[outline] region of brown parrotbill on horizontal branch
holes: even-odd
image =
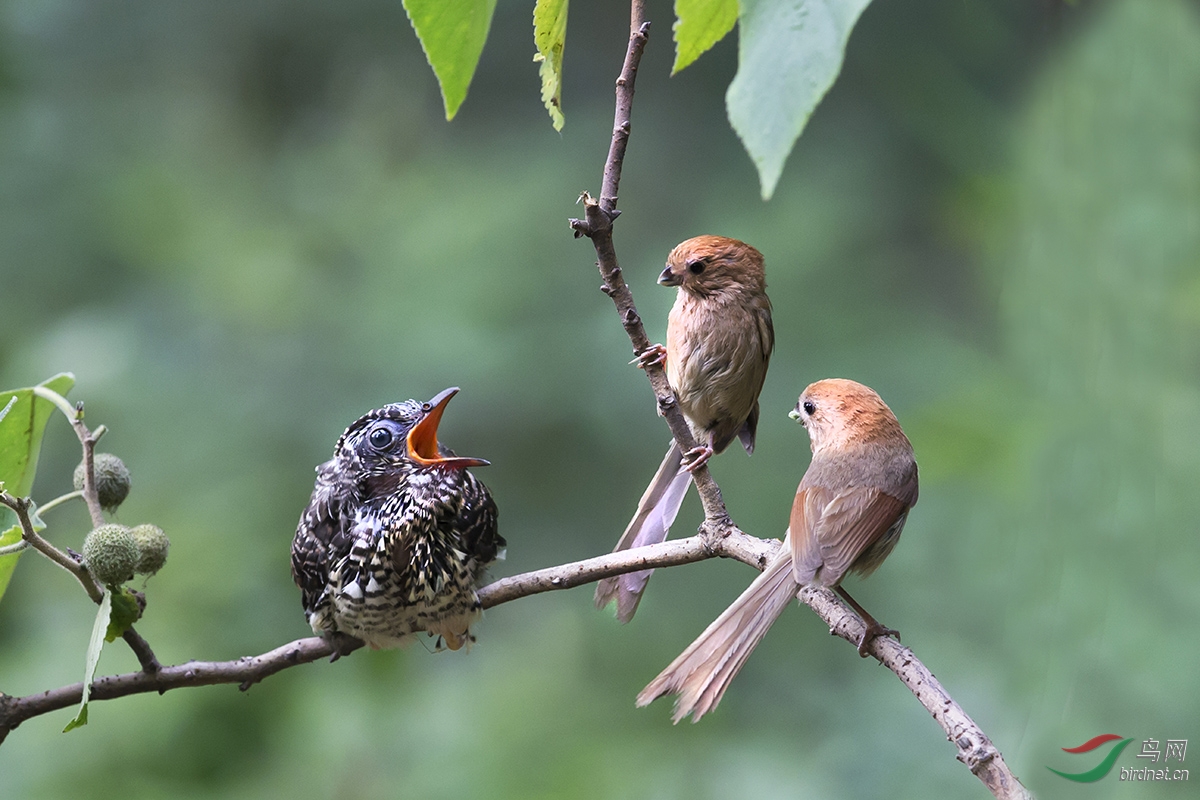
[[[918,473],[912,447],[891,410],[873,389],[850,380],[831,379],[815,382],[805,389],[791,415],[807,427],[814,456],[797,490],[784,545],[760,577],[637,697],[640,707],[665,694],[678,694],[674,715],[676,723],[691,712],[694,722],[717,706],[726,689],[776,619],[804,586],[835,588],[861,615],[867,625],[857,647],[861,656],[873,637],[897,633],[881,625],[839,586],[849,571],[870,575],[896,546],[909,511],[918,498]]]

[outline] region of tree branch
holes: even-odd
[[[33,388],[34,394],[52,403],[59,408],[71,425],[81,444],[85,468],[82,495],[86,503],[94,527],[101,527],[105,522],[95,485],[94,462],[94,452],[96,443],[107,430],[103,425],[98,426],[95,432],[90,431],[83,422],[84,410],[82,401],[73,406],[61,395],[53,390],[43,386],[37,386]]]
[[[94,528],[106,524],[95,483],[94,462],[95,445],[108,429],[101,425],[91,432],[83,422],[84,411],[82,401],[72,408],[63,396],[45,387],[39,386],[32,389],[36,395],[53,403],[65,414],[80,442],[85,466],[83,494]],[[102,588],[80,560],[65,553],[37,534],[28,515],[29,502],[28,498],[15,498],[4,493],[0,501],[16,512],[21,524],[23,539],[45,556],[74,575],[93,602],[99,604],[102,597]],[[152,673],[161,667],[148,642],[131,625],[121,636],[131,649],[145,672]]]
[[[1006,800],[1032,800],[1032,796],[1012,773],[999,750],[910,649],[890,637],[880,636],[872,639],[868,651],[899,678],[942,728],[958,751],[956,757],[997,797]],[[829,625],[830,633],[856,646],[866,629],[863,621],[829,589],[804,587],[797,596]]]
[[[73,575],[94,603],[100,603],[103,591],[82,563],[56,547],[36,532],[29,515],[31,501],[27,498],[17,498],[5,492],[0,492],[0,503],[12,509],[17,516],[22,532],[22,539],[40,553]]]
[[[569,223],[577,238],[585,236],[592,240],[597,256],[597,264],[604,281],[601,290],[612,299],[636,355],[643,353],[650,344],[630,291],[623,278],[612,241],[612,225],[621,212],[616,207],[623,161],[631,129],[631,113],[637,70],[648,39],[650,23],[645,20],[642,0],[631,2],[631,34],[622,70],[616,82],[616,106],[612,139],[604,169],[601,196],[599,202],[585,191],[581,197],[585,212],[585,219],[571,219]],[[661,365],[649,364],[645,370],[655,396],[659,412],[665,419],[673,436],[685,453],[696,447],[697,443],[681,411]],[[706,519],[730,521],[719,489],[705,465],[693,472],[693,478],[705,512]]]
[[[334,647],[319,637],[309,637],[291,642],[259,655],[222,662],[192,661],[178,665],[163,667],[154,672],[142,671],[105,677],[93,682],[89,701],[112,699],[134,694],[165,691],[181,687],[220,684],[238,684],[243,691],[265,678],[284,669],[334,655]],[[615,553],[502,579],[480,589],[479,598],[485,609],[535,594],[571,588],[614,575],[650,568],[667,567],[690,563],[718,556],[747,557],[735,555],[722,547],[714,548],[707,535],[698,536]],[[82,682],[23,697],[0,695],[0,741],[26,719],[77,704],[81,700]],[[760,550],[771,546],[737,532],[744,545],[738,552],[752,553],[757,541]]]
[[[74,576],[87,593],[92,602],[99,604],[102,598],[103,590],[81,561],[63,552],[37,533],[29,516],[30,499],[26,498],[17,498],[5,492],[0,492],[0,503],[12,509],[17,515],[22,532],[23,541]],[[137,658],[144,671],[152,673],[161,667],[147,641],[130,626],[122,636]]]
[[[209,662],[191,661],[177,666],[161,667],[155,672],[142,671],[101,678],[93,682],[89,701],[103,700],[149,692],[162,693],[173,688],[230,683],[240,683],[243,689],[287,667],[310,662],[332,654],[332,648],[322,639],[312,637],[291,642],[261,655],[224,662]],[[79,704],[82,693],[82,682],[19,698],[0,694],[0,742],[25,719]]]
[[[705,466],[693,474],[707,517],[697,536],[614,553],[498,580],[478,591],[482,607],[490,608],[534,594],[571,588],[623,573],[681,565],[715,557],[734,558],[762,570],[780,547],[780,541],[756,539],[741,532],[728,516],[719,489]],[[585,219],[569,222],[577,237],[586,236],[593,241],[604,282],[602,290],[612,298],[636,354],[642,353],[650,344],[619,267],[612,241],[612,224],[620,213],[616,208],[620,176],[629,134],[635,77],[648,34],[642,0],[631,0],[631,37],[617,86],[614,128],[599,201],[584,193]],[[154,691],[161,693],[178,687],[234,683],[244,690],[278,671],[333,655],[334,649],[317,636],[296,640],[260,655],[224,662],[192,662],[160,668],[145,642],[130,629],[126,636],[142,664],[143,671],[101,678],[92,684],[91,700],[101,700]],[[870,653],[897,675],[941,726],[958,751],[957,756],[997,798],[1015,799],[1032,797],[1010,772],[1000,752],[908,647],[886,637],[877,637],[867,646]],[[24,720],[79,703],[83,686],[79,683],[20,698],[0,694],[0,742]],[[856,646],[864,631],[863,622],[828,589],[802,588],[797,596],[828,624],[831,632]],[[697,444],[677,404],[661,367],[652,364],[646,369],[659,409],[680,446],[687,452]],[[96,525],[104,523],[95,495],[92,456],[96,437],[81,424],[82,408],[71,421],[83,445],[87,467],[84,494]],[[74,573],[86,587],[98,588],[82,566],[37,536],[28,522],[27,501],[5,503],[21,514],[20,502],[26,502],[22,526],[31,544],[45,543],[47,556],[57,552],[71,564],[53,559]]]
[[[709,528],[692,537],[614,553],[500,579],[480,589],[479,598],[485,610],[532,595],[577,587],[608,577],[649,568],[666,568],[718,557],[734,559],[763,570],[778,550],[780,541],[753,538],[731,525],[719,529]],[[957,757],[999,798],[1029,798],[1008,768],[998,750],[909,648],[885,636],[872,640],[870,652],[897,675],[943,728],[958,750]],[[237,683],[242,690],[286,668],[332,656],[335,650],[323,639],[310,637],[293,641],[262,654],[223,662],[199,661],[101,678],[93,683],[90,700],[103,700],[192,686]],[[23,697],[0,696],[0,741],[26,719],[79,704],[83,685],[78,683]],[[831,632],[856,646],[864,630],[863,622],[828,589],[802,589],[798,596],[828,624]]]
[[[82,491],[94,528],[106,524],[98,496],[95,479],[94,457],[96,444],[105,431],[104,426],[98,426],[96,433],[89,431],[83,421],[83,405],[81,401],[77,406],[77,415],[71,419],[72,427],[80,441],[83,453],[85,467],[84,474],[84,487]]]
[[[632,102],[637,68],[647,41],[649,25],[644,19],[643,0],[631,0],[631,35],[621,75],[617,80],[615,121],[599,202],[584,192],[585,220],[569,220],[576,237],[586,236],[593,241],[604,283],[601,290],[612,299],[637,356],[650,345],[629,289],[622,276],[613,245],[612,226],[620,212],[616,208],[619,181],[631,127]],[[873,638],[869,651],[900,678],[941,725],[958,750],[957,756],[998,798],[1031,798],[1008,768],[998,750],[909,649],[886,637]],[[693,475],[707,517],[700,534],[714,554],[738,558],[763,570],[766,563],[764,554],[739,531],[729,516],[716,483],[704,466]],[[803,588],[798,596],[829,625],[831,631],[857,646],[866,627],[830,590]],[[677,404],[662,367],[653,363],[645,368],[659,408],[679,446],[687,453],[697,444]]]

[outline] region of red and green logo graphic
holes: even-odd
[[[1082,783],[1087,782],[1095,782],[1105,777],[1111,770],[1118,756],[1133,739],[1125,738],[1115,734],[1102,734],[1091,739],[1081,745],[1071,748],[1062,748],[1065,752],[1074,754],[1089,753],[1113,741],[1120,741],[1112,747],[1102,761],[1093,768],[1084,772],[1076,773],[1068,773],[1047,766],[1054,773],[1069,780]]]

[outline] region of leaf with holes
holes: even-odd
[[[542,84],[541,96],[556,131],[561,131],[565,122],[561,104],[562,78],[562,66],[567,20],[568,0],[537,0],[534,12],[534,39],[538,51],[533,60],[539,63],[539,73]]]

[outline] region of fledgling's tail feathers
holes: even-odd
[[[706,713],[716,707],[729,685],[773,623],[796,596],[799,587],[792,578],[792,562],[790,544],[786,541],[779,555],[749,587],[687,648],[637,696],[637,706],[641,707],[666,694],[678,694],[673,713],[673,722],[677,723],[690,713],[696,723]]]
[[[682,468],[683,462],[682,452],[677,443],[673,441],[657,471],[638,504],[637,511],[612,552],[663,542],[666,538],[691,484],[691,474]],[[617,618],[624,623],[630,621],[634,615],[653,570],[643,570],[600,580],[595,593],[595,604],[600,609],[615,599],[617,603]]]

